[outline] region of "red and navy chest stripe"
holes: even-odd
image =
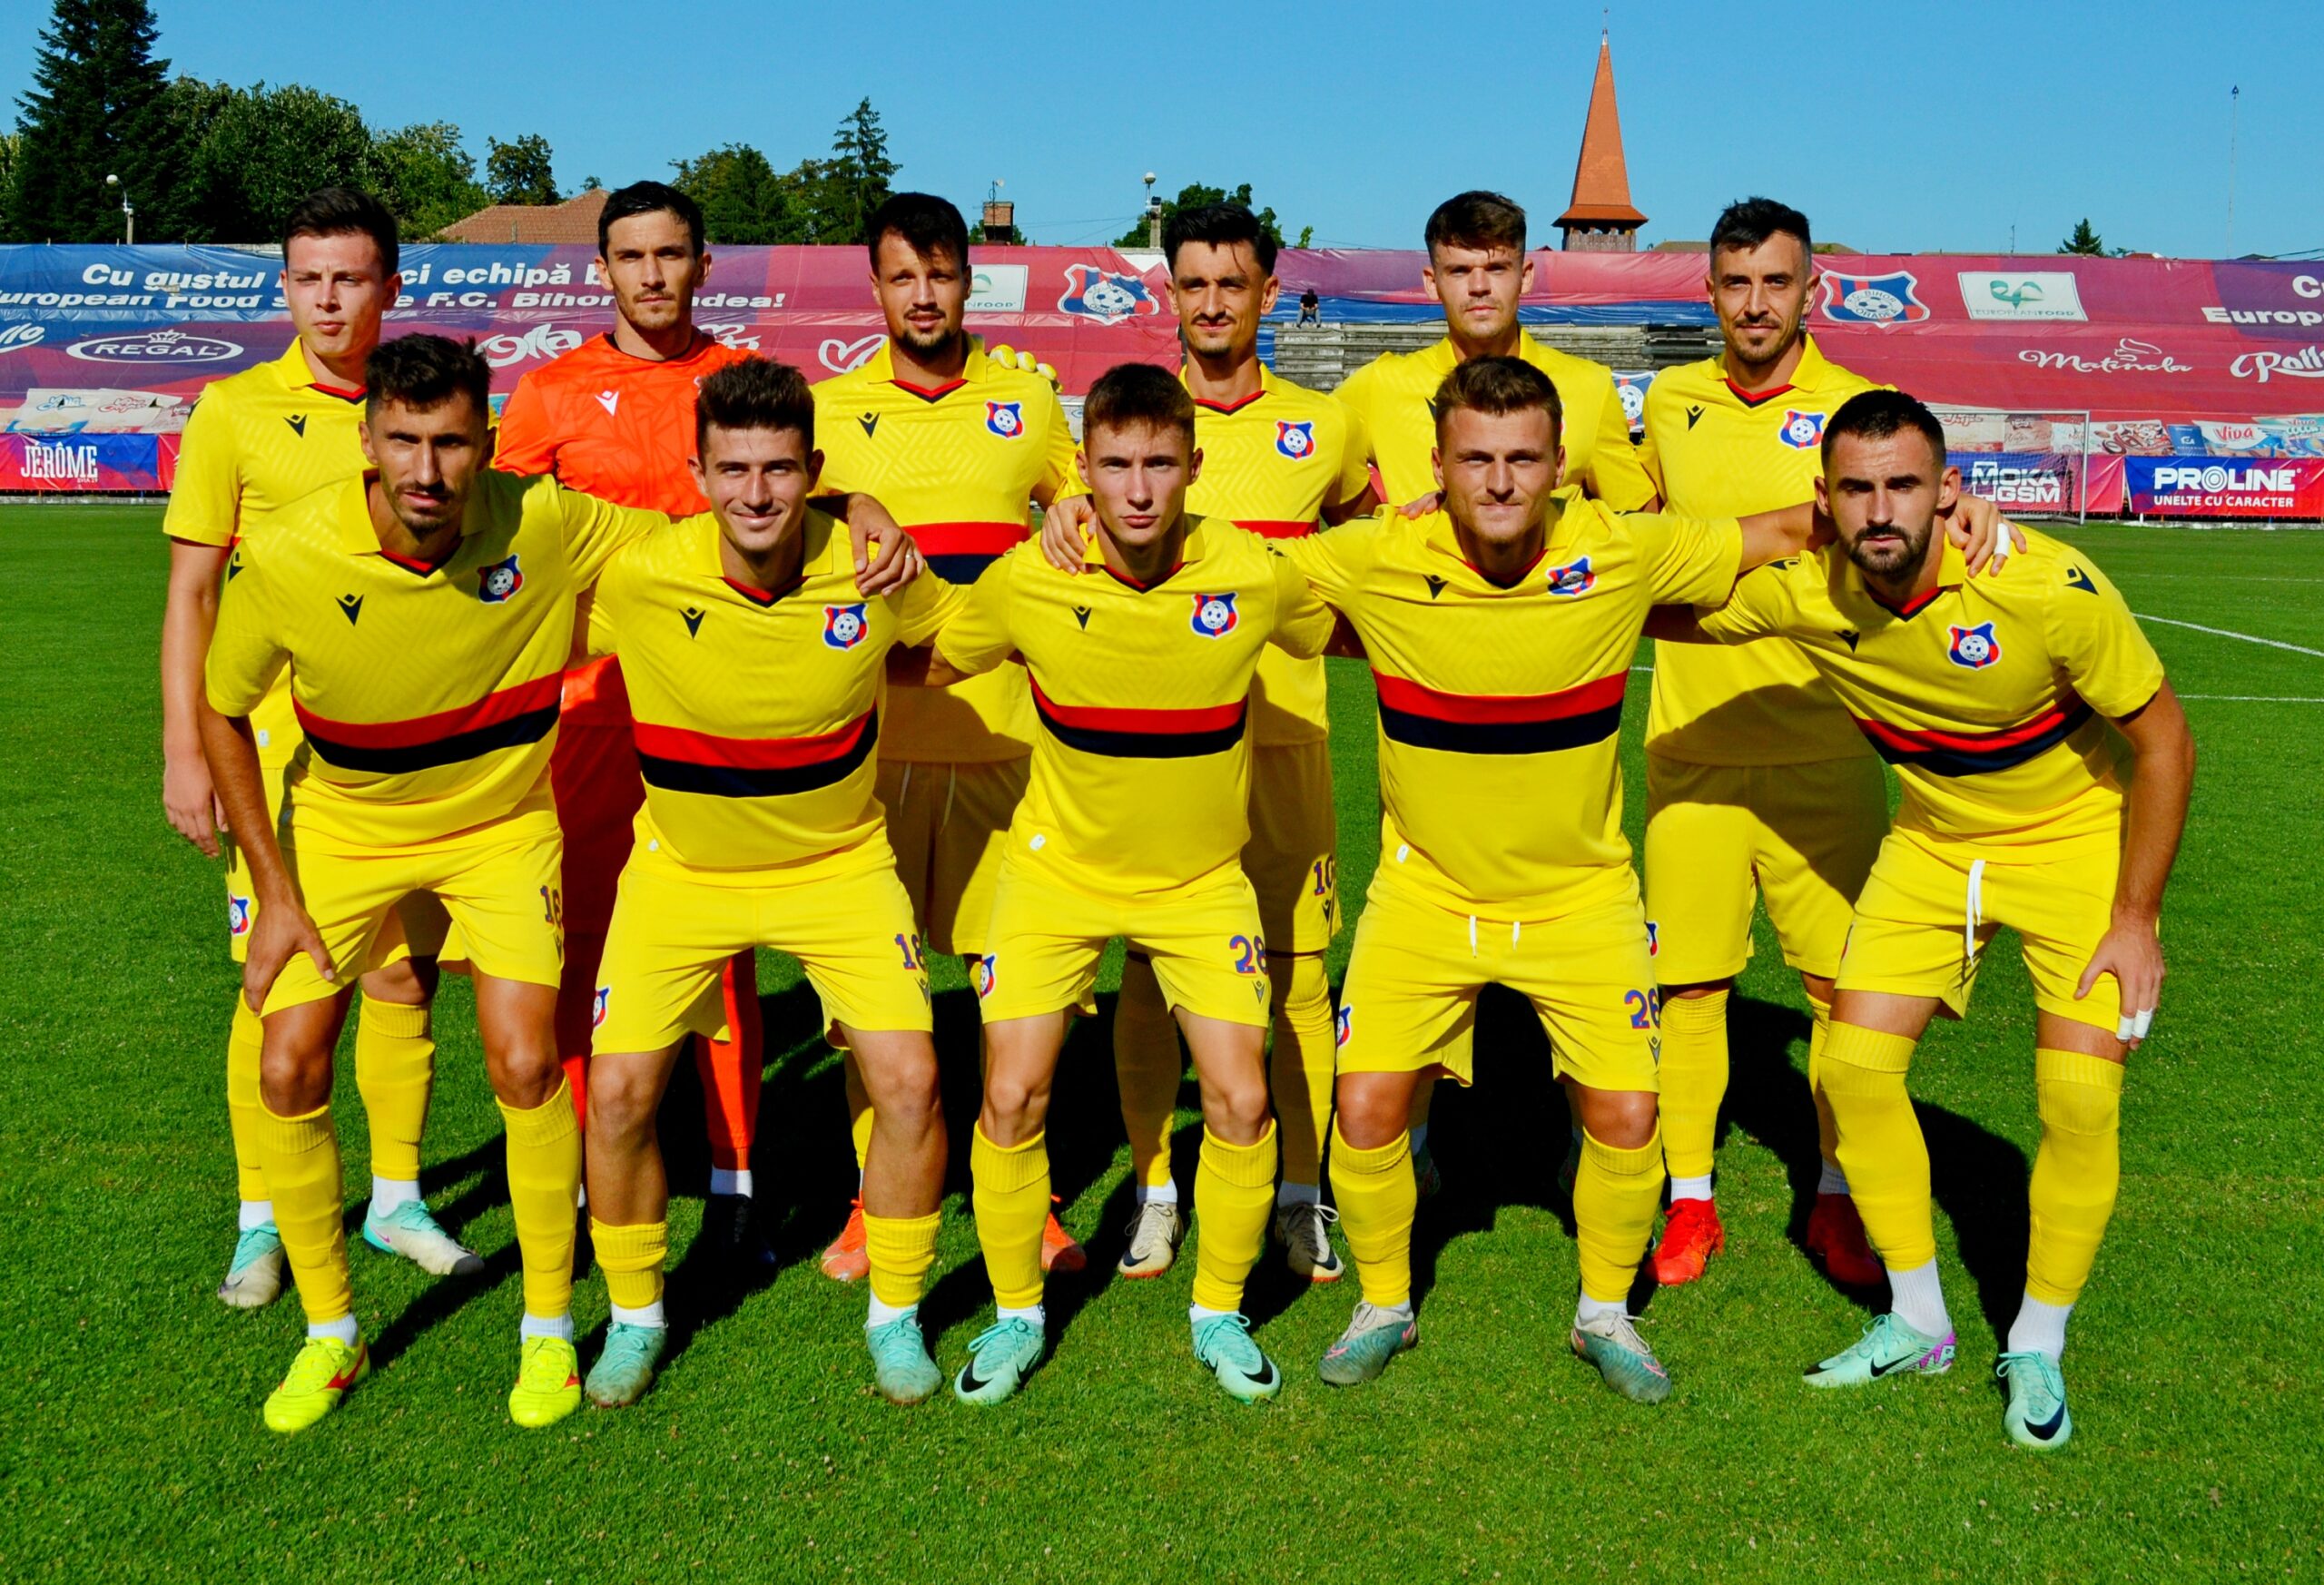
[[[1217,753],[1233,748],[1244,736],[1247,708],[1246,699],[1214,706],[1183,709],[1129,709],[1061,704],[1046,695],[1036,675],[1031,690],[1038,715],[1045,728],[1061,743],[1084,753],[1125,758],[1185,758]]]
[[[294,708],[309,743],[323,762],[343,770],[384,774],[407,774],[469,760],[495,751],[539,742],[556,724],[563,678],[556,673],[497,691],[474,704],[418,718],[385,723],[349,723],[323,717],[294,700]]]
[[[635,741],[644,781],[652,787],[715,797],[747,798],[798,794],[832,785],[854,773],[869,758],[877,743],[878,724],[876,708],[832,733],[797,737],[732,738],[638,720],[635,724]]]
[[[1029,537],[1026,524],[1000,521],[963,521],[920,524],[908,527],[931,571],[950,584],[971,585],[993,561]]]
[[[1855,722],[1880,756],[1890,764],[1909,765],[1939,776],[1955,777],[2000,772],[2027,763],[2061,743],[2093,717],[2091,707],[2076,699],[2070,707],[2062,704],[2014,727],[1986,733],[1952,733],[1928,729],[1907,729],[1858,717]]]
[[[1406,745],[1462,753],[1508,755],[1555,752],[1600,742],[1619,733],[1628,673],[1619,673],[1561,691],[1535,695],[1471,695],[1443,692],[1374,671],[1382,731],[1389,739]]]

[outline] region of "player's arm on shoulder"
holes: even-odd
[[[1335,526],[1372,513],[1380,503],[1371,477],[1369,435],[1358,409],[1334,393],[1326,399],[1338,409],[1341,450],[1334,483],[1321,509],[1324,521]]]
[[[846,524],[855,567],[858,591],[870,598],[901,591],[927,570],[915,539],[895,521],[891,513],[872,495],[858,491],[812,497],[811,504]]]
[[[1334,635],[1338,617],[1318,596],[1306,576],[1277,545],[1269,543],[1267,563],[1275,581],[1275,614],[1268,642],[1297,658],[1312,658],[1324,654]]]
[[[1013,585],[1021,559],[1038,556],[1037,546],[1022,543],[990,564],[936,634],[924,680],[929,685],[944,686],[994,669],[1009,659],[1017,647],[1013,625]]]
[[[1087,548],[1094,535],[1095,514],[1091,497],[1086,491],[1054,500],[1046,507],[1039,537],[1040,553],[1049,565],[1073,576],[1084,571]]]
[[[1326,605],[1344,610],[1359,590],[1363,570],[1375,559],[1380,536],[1393,515],[1387,508],[1380,508],[1371,517],[1351,520],[1323,533],[1269,542],[1275,554],[1304,580],[1314,595]]]
[[[1796,589],[1797,566],[1788,562],[1756,569],[1737,578],[1721,604],[1688,606],[1658,606],[1650,613],[1646,633],[1659,641],[1738,643],[1788,634],[1798,622],[1800,609]]]

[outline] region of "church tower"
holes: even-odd
[[[1555,222],[1562,231],[1566,251],[1636,252],[1638,232],[1649,219],[1632,206],[1621,140],[1609,38],[1602,36],[1570,205]]]

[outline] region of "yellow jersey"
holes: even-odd
[[[2026,548],[1972,580],[1958,548],[1945,542],[1938,586],[1906,608],[1884,605],[1838,546],[1767,566],[1741,580],[1720,608],[1697,614],[1707,635],[1728,643],[1770,635],[1791,639],[1813,663],[1875,750],[1896,770],[1903,794],[1897,828],[2002,847],[2119,830],[2124,793],[2121,763],[2127,747],[2107,724],[2148,704],[2165,680],[2160,660],[2120,596],[2083,552],[2028,529]]]
[[[1874,383],[1826,360],[1810,337],[1789,384],[1748,393],[1735,387],[1719,358],[1663,370],[1648,389],[1640,459],[1668,510],[1690,517],[1747,516],[1813,500],[1824,428],[1841,404]],[[1805,763],[1856,757],[1869,751],[1810,662],[1787,643],[1772,640],[1733,649],[1699,645],[1658,645],[1647,738],[1649,753],[1686,763],[1748,766]]]
[[[1313,534],[1326,506],[1357,499],[1368,487],[1367,448],[1344,404],[1335,398],[1281,379],[1261,364],[1259,391],[1231,406],[1196,400],[1196,443],[1203,457],[1200,476],[1187,490],[1187,510],[1200,516],[1226,519],[1268,538],[1293,538]],[[1329,736],[1324,665],[1322,658],[1296,659],[1277,650],[1263,652],[1252,700],[1251,735],[1258,746],[1323,742]]]
[[[1431,404],[1444,378],[1460,363],[1460,358],[1449,337],[1426,349],[1408,354],[1386,353],[1357,371],[1333,392],[1348,407],[1368,440],[1388,506],[1403,506],[1438,490],[1432,461],[1435,442],[1435,420]],[[1630,439],[1628,420],[1612,373],[1606,366],[1544,345],[1521,331],[1516,355],[1551,378],[1563,414],[1561,435],[1567,459],[1562,481],[1620,511],[1638,510],[1655,495]]]
[[[611,642],[626,680],[646,797],[635,821],[636,844],[695,870],[753,874],[861,846],[884,828],[873,785],[885,658],[891,646],[924,645],[966,599],[966,591],[925,576],[900,593],[869,599],[859,592],[845,525],[816,511],[806,519],[801,577],[775,595],[729,580],[721,566],[719,521],[709,512],[675,522],[615,555],[597,582],[593,644]]]
[[[1380,869],[1459,912],[1494,911],[1502,917],[1551,918],[1598,906],[1635,891],[1630,846],[1622,832],[1619,733],[1630,667],[1651,605],[1723,596],[1735,581],[1743,543],[1736,523],[1620,512],[1566,486],[1554,495],[1543,554],[1514,586],[1497,586],[1466,560],[1447,515],[1405,519],[1388,507],[1374,518],[1281,546],[1326,603],[1344,615],[1367,651],[1378,697],[1377,764],[1384,819]]]
[[[222,715],[247,716],[285,669],[304,743],[288,770],[282,823],[300,842],[355,853],[436,840],[527,809],[553,810],[547,777],[579,591],[594,581],[615,549],[667,522],[666,517],[481,468],[452,554],[434,566],[407,562],[382,550],[367,504],[368,472],[328,485],[272,514],[263,533],[233,551],[205,672],[209,701]]]
[[[1028,537],[1031,506],[1085,492],[1075,465],[1076,447],[1062,405],[1046,377],[993,362],[972,336],[961,376],[944,386],[925,389],[898,379],[885,341],[861,368],[816,384],[816,440],[825,458],[820,489],[869,493],[912,534],[932,571],[950,583],[969,586],[999,556]],[[1021,758],[1031,751],[1032,725],[1022,668],[1006,667],[952,689],[892,688],[888,704],[886,757],[919,763],[985,763]]]
[[[1093,538],[1078,576],[1050,567],[1035,544],[1012,550],[987,572],[936,640],[936,655],[957,672],[987,672],[1013,653],[1023,657],[1039,725],[1028,786],[1009,832],[1009,860],[1104,898],[1128,898],[1176,891],[1236,866],[1248,836],[1248,698],[1262,648],[1271,643],[1297,656],[1320,655],[1334,623],[1295,569],[1258,536],[1216,520],[1190,518],[1180,563],[1158,582],[1143,587],[1112,574]]]
[[[362,471],[365,465],[358,430],[364,412],[364,390],[340,389],[316,379],[296,337],[281,357],[208,385],[189,416],[162,527],[169,538],[226,549],[245,536],[265,515],[329,482]],[[297,750],[300,733],[286,684],[276,687],[249,713],[261,757],[269,765],[287,764]]]

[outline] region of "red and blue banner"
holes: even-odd
[[[2222,458],[2204,455],[2125,458],[2125,506],[2129,511],[2143,515],[2270,518],[2324,518],[2324,458]]]
[[[12,433],[0,436],[0,492],[163,492],[172,485],[180,438],[175,435],[135,434],[92,434],[42,436]]]

